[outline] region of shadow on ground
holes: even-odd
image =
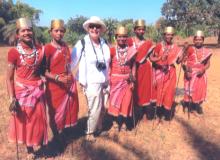
[[[191,139],[192,145],[197,152],[200,159],[203,160],[219,160],[220,158],[220,148],[219,144],[218,144],[211,142],[208,140],[203,136],[195,129],[186,121],[179,117],[175,117],[175,120],[181,124],[185,129],[187,134],[188,134]],[[220,142],[220,138],[215,140],[217,143],[217,141]]]
[[[42,147],[36,152],[37,158],[46,157],[55,157],[61,154],[63,154],[66,149],[68,145],[74,143],[74,141],[78,140],[79,139],[85,135],[84,132],[86,125],[85,127],[86,121],[86,117],[82,117],[84,118],[79,119],[77,125],[73,127],[64,129],[64,131],[60,133],[59,138],[60,139],[54,138],[53,138],[49,141],[48,145],[44,148]],[[72,145],[71,148],[73,147]]]
[[[88,156],[83,158],[87,159],[98,160],[104,160],[102,159],[109,160],[122,160],[126,158],[128,160],[134,159],[135,158],[137,160],[153,160],[147,151],[139,150],[138,147],[131,143],[127,141],[125,143],[121,143],[118,139],[118,135],[114,135],[113,137],[105,136],[107,137],[102,137],[102,140],[106,141],[106,143],[113,143],[120,147],[121,149],[127,153],[132,153],[133,156],[129,157],[127,154],[125,155],[121,155],[121,157],[118,155],[117,150],[116,148],[112,150],[110,149],[106,150],[103,145],[98,145],[98,146],[92,143],[89,143],[85,141],[83,141],[82,149],[84,153],[84,155],[86,155]]]
[[[118,133],[113,135],[114,136],[109,136],[108,134],[104,136],[100,136],[101,141],[100,142],[98,137],[96,143],[89,142],[85,139],[85,135],[84,132],[86,125],[86,119],[85,117],[78,120],[78,124],[74,128],[68,129],[65,130],[62,136],[63,136],[63,140],[64,140],[62,144],[54,139],[51,140],[46,148],[47,149],[43,148],[40,149],[36,152],[37,158],[48,157],[55,157],[53,158],[59,157],[59,155],[68,153],[73,156],[71,157],[76,157],[82,160],[120,160],[124,159],[125,156],[127,160],[132,159],[135,157],[136,160],[150,160],[152,159],[147,151],[140,150],[139,147],[136,146],[128,141],[124,143],[120,142],[119,140]],[[121,155],[117,153],[117,149],[113,148],[114,149],[110,149],[101,143],[102,142],[108,144],[112,144],[117,146],[117,147],[121,148],[124,154],[129,153],[127,152],[131,153],[133,158],[129,157],[126,156],[128,155]],[[105,119],[104,129],[107,131],[111,128],[111,124],[110,117],[106,116]]]

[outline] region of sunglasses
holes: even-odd
[[[94,28],[99,29],[101,28],[101,25],[95,24],[91,24],[90,23],[89,28],[94,29]]]

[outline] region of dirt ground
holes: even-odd
[[[79,124],[68,132],[65,136],[65,148],[60,154],[48,159],[63,160],[135,160],[220,160],[220,154],[220,94],[220,48],[211,48],[213,52],[213,56],[211,59],[211,65],[208,71],[208,93],[207,100],[203,105],[205,115],[199,116],[195,114],[191,114],[189,119],[187,114],[182,112],[182,108],[179,104],[176,108],[175,116],[171,122],[164,121],[158,124],[157,121],[140,121],[135,129],[125,132],[121,132],[119,133],[108,127],[108,135],[97,138],[96,143],[86,143],[85,139],[83,135],[83,130],[85,125],[86,107],[85,99],[79,88],[80,107],[79,116]],[[6,57],[9,47],[0,47],[0,105],[1,103],[0,112],[1,117],[0,126],[0,160],[16,160],[16,145],[8,142],[7,137],[7,129],[10,116],[8,109],[8,100],[5,83],[6,63]],[[183,79],[181,74],[180,82],[178,86],[178,94],[175,101],[179,102],[183,97]],[[19,155],[20,159],[26,159],[25,147],[23,145],[19,145]],[[49,145],[56,145],[52,141]],[[37,153],[41,154],[41,149],[39,149]],[[177,73],[180,71],[177,67]],[[50,137],[51,140],[51,133],[49,133]]]

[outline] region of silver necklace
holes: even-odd
[[[33,46],[33,50],[30,54],[25,52],[25,51],[20,43],[18,43],[16,48],[17,48],[18,51],[20,55],[21,62],[23,65],[27,65],[29,67],[35,67],[37,63],[38,57],[38,51],[35,46]],[[26,59],[28,59],[32,58],[35,57],[34,62],[33,64],[29,64]]]

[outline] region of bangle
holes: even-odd
[[[59,75],[56,74],[54,79],[57,83],[59,78]]]

